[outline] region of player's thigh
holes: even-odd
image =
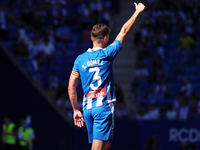
[[[94,139],[93,142],[92,146],[92,150],[106,150],[107,141],[98,140]]]
[[[91,115],[91,110],[84,110],[83,113],[83,115],[87,129],[88,133],[88,137],[89,143],[92,143],[93,141],[93,117]]]
[[[113,114],[109,105],[109,104],[101,107],[97,107],[93,109],[92,113],[93,119],[94,117],[93,134],[93,139],[105,141],[107,141],[111,139],[112,139],[113,127],[114,129],[113,120]]]

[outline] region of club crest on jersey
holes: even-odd
[[[89,99],[93,99],[99,97],[105,96],[106,94],[106,88],[102,88],[104,89],[99,89],[95,91],[90,92],[86,94],[88,100]]]
[[[86,69],[86,66],[82,65],[82,68],[85,69]]]

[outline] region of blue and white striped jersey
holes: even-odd
[[[118,52],[120,51],[122,46],[120,42],[116,39],[112,44],[107,47],[103,49],[99,47],[92,49],[89,48],[86,52],[78,56],[74,63],[72,74],[81,78],[81,81],[84,95],[83,102],[83,109],[85,110],[104,105],[114,101],[116,101],[114,89],[114,81],[112,67],[113,61]]]

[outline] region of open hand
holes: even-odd
[[[134,1],[136,11],[142,12],[143,11],[146,9],[145,5],[142,3],[138,3],[138,4],[135,2]]]
[[[84,121],[82,113],[79,111],[74,111],[74,124],[79,127],[80,127],[80,128],[84,126]]]

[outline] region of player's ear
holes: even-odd
[[[109,37],[105,36],[104,35],[103,40],[105,43],[108,39],[107,38]]]

